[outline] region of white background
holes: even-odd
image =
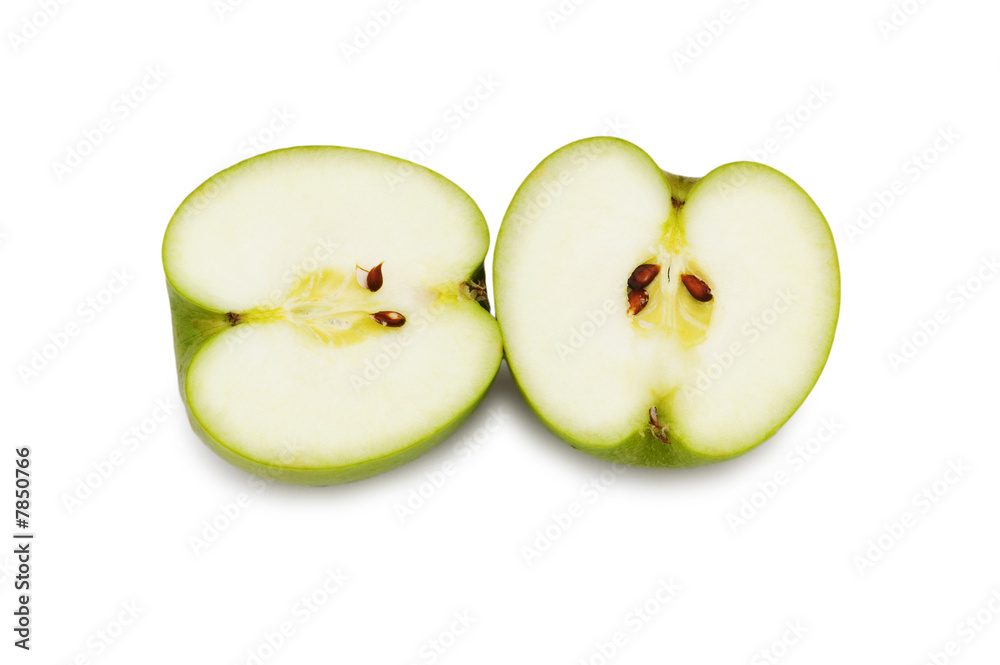
[[[485,3],[439,0],[406,1],[358,54],[343,49],[389,2],[87,2],[47,3],[7,0],[2,17],[3,131],[0,268],[3,295],[3,540],[13,534],[13,448],[33,447],[33,650],[13,648],[12,540],[2,548],[4,662],[71,663],[257,662],[280,663],[754,663],[809,663],[884,662],[995,663],[1000,646],[1000,582],[997,311],[1000,283],[984,263],[1000,250],[996,208],[1000,7],[991,2],[907,2],[896,31],[879,30],[894,12],[890,0],[808,3],[791,0],[691,3],[627,0],[563,3],[566,19],[556,21],[557,1]],[[814,197],[833,227],[844,277],[841,319],[827,368],[807,402],[772,440],[736,461],[696,470],[631,470],[620,475],[555,439],[521,403],[505,365],[482,406],[452,439],[405,467],[366,481],[327,488],[261,487],[200,444],[179,409],[154,427],[158,399],[178,406],[167,295],[159,254],[163,230],[179,202],[206,177],[260,150],[306,144],[348,145],[419,160],[457,182],[481,205],[494,235],[517,185],[544,156],[573,139],[611,132],[639,144],[668,171],[695,176],[731,160],[757,159],[786,172]],[[405,520],[398,509],[450,461],[456,470]],[[828,418],[837,432],[804,464],[792,460]],[[24,370],[70,323],[79,330],[32,376]],[[890,360],[914,335],[921,348],[901,365]],[[918,334],[939,309],[948,319],[931,335]],[[104,293],[117,270],[130,277],[124,291]],[[56,166],[76,149],[89,154],[67,172]],[[461,103],[477,107],[457,124],[448,110]],[[322,585],[336,571],[349,579],[331,594]],[[148,431],[136,446],[122,437],[137,426]],[[112,299],[92,316],[88,298]],[[300,599],[314,593],[320,604],[305,612]],[[760,495],[779,471],[788,481]],[[978,614],[987,625],[977,632],[965,620]],[[859,207],[877,214],[858,226]],[[572,503],[580,516],[564,526]],[[292,635],[274,638],[285,621]],[[645,621],[633,609],[649,603]]]

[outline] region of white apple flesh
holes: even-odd
[[[192,193],[177,210],[164,237],[163,258],[171,300],[180,388],[193,428],[212,449],[243,469],[286,482],[326,485],[366,477],[411,460],[451,433],[484,396],[499,367],[502,351],[498,326],[487,310],[482,264],[489,245],[489,232],[480,210],[459,187],[428,169],[377,153],[337,147],[303,147],[265,153],[217,174]]]
[[[837,255],[830,228],[815,203],[790,179],[768,166],[746,162],[724,165],[700,179],[678,177],[662,171],[647,154],[629,142],[611,138],[593,138],[570,144],[545,159],[521,185],[504,218],[494,256],[494,297],[508,361],[521,392],[541,419],[556,433],[577,448],[601,458],[644,466],[690,466],[725,460],[743,453],[772,436],[803,402],[820,375],[830,351],[839,314],[840,282]]]

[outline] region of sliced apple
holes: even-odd
[[[831,348],[839,312],[840,285],[837,255],[830,228],[812,199],[790,179],[765,165],[746,162],[723,165],[699,180],[663,173],[648,155],[628,141],[596,137],[570,144],[545,159],[520,186],[504,218],[494,256],[494,284],[497,312],[509,364],[522,393],[542,420],[569,444],[599,457],[640,466],[689,466],[724,460],[745,452],[773,435],[803,402],[820,375]]]
[[[482,263],[489,245],[489,232],[479,208],[458,186],[428,169],[377,153],[338,147],[302,147],[271,152],[249,159],[210,178],[185,200],[172,219],[164,238],[163,257],[171,303],[180,389],[194,430],[217,453],[245,470],[287,482],[325,484],[355,480],[392,468],[418,456],[453,431],[485,394],[499,367],[502,349],[498,326],[488,311]]]

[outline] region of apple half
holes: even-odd
[[[520,186],[502,222],[494,257],[494,296],[508,363],[524,397],[547,427],[576,448],[604,459],[640,466],[694,466],[737,457],[772,436],[799,407],[817,381],[831,349],[839,313],[840,281],[837,254],[830,228],[813,200],[789,178],[768,166],[747,162],[723,165],[698,180],[664,173],[645,152],[627,141],[602,137],[573,142],[547,157]]]
[[[291,148],[262,154],[216,174],[189,195],[173,216],[164,238],[163,259],[170,299],[180,391],[194,431],[218,454],[247,471],[281,481],[305,484],[332,484],[371,476],[415,458],[449,435],[484,397],[503,356],[499,329],[489,310],[482,267],[491,237],[479,207],[458,186],[433,171],[392,157],[355,149],[324,146]]]

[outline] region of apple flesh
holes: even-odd
[[[482,399],[498,369],[502,353],[499,330],[488,309],[482,264],[489,245],[489,232],[480,210],[459,187],[428,169],[377,153],[338,147],[302,147],[264,153],[213,176],[190,195],[177,210],[164,236],[163,259],[171,305],[180,390],[193,428],[210,448],[246,471],[282,481],[307,484],[331,484],[372,476],[416,457],[449,435]]]
[[[572,143],[546,158],[519,187],[501,226],[494,257],[495,300],[508,363],[523,395],[540,418],[569,444],[600,458],[642,466],[691,466],[720,461],[742,454],[772,436],[800,406],[819,377],[831,349],[839,311],[840,287],[838,259],[830,228],[815,203],[793,181],[768,166],[747,162],[727,164],[696,180],[663,172],[646,153],[627,141],[601,137]]]

